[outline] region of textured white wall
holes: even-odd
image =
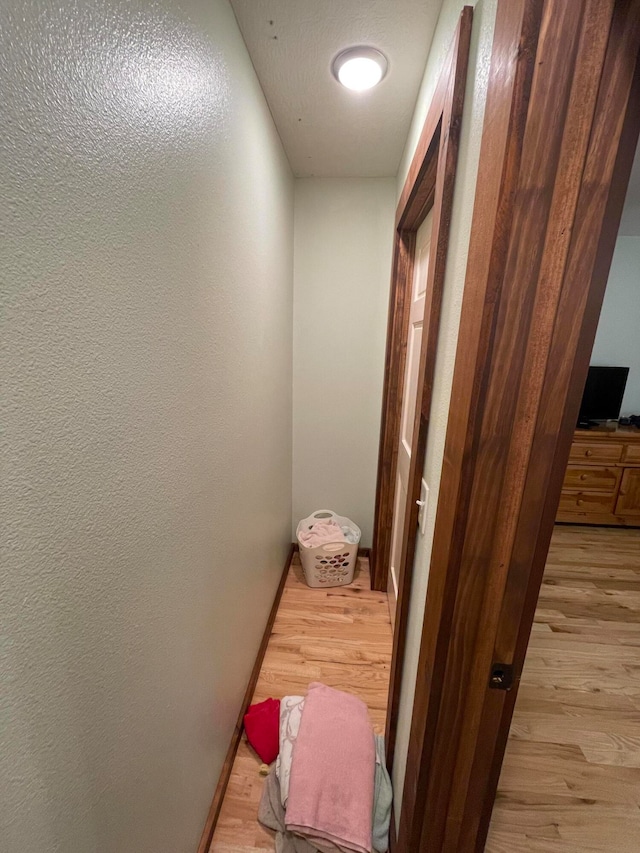
[[[640,237],[640,145],[637,145],[629,183],[627,188],[625,202],[623,210],[618,234],[621,236],[631,236]]]
[[[640,348],[638,344],[638,333],[640,329],[640,236],[620,236],[617,240],[590,364],[606,366],[626,366],[630,369],[620,414],[640,414]]]
[[[396,820],[399,820],[415,686],[418,674],[418,660],[437,503],[444,449],[453,375],[479,159],[481,137],[497,0],[480,0],[475,6],[467,83],[444,290],[427,448],[423,475],[430,489],[425,530],[417,539],[404,664],[393,775]],[[464,3],[460,0],[445,0],[437,27],[401,171],[399,185],[401,189],[436,84],[439,72],[448,50]]]
[[[640,203],[629,203],[628,200],[624,207],[619,232],[619,236],[640,236]],[[640,163],[640,156],[636,151],[636,158]],[[636,168],[640,171],[640,167]]]
[[[0,274],[2,278],[2,552],[0,580],[2,715],[0,726],[0,846],[4,852],[191,853],[195,849],[290,541],[291,500],[292,264],[293,179],[227,0],[13,0],[0,9],[0,94],[3,130],[0,136]]]
[[[295,198],[294,307],[294,442],[293,465],[293,525],[316,509],[329,508],[354,520],[362,529],[362,546],[371,546],[374,507],[395,202],[395,180],[391,178],[313,178],[296,180]]]

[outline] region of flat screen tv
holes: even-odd
[[[619,418],[625,388],[629,371],[629,367],[591,366],[590,365],[583,395],[578,422],[578,427],[585,428],[595,425],[597,421],[614,420]]]

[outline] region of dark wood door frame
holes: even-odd
[[[393,757],[409,607],[409,597],[417,529],[418,501],[427,440],[445,271],[472,23],[472,7],[464,7],[434,93],[397,208],[390,302],[373,548],[371,554],[373,588],[386,590],[390,550],[409,311],[417,230],[433,209],[430,261],[428,267],[423,329],[417,385],[416,409],[412,436],[411,455],[398,580],[398,593],[386,730],[387,761],[391,764]]]
[[[415,471],[422,471],[434,371],[441,302],[465,87],[472,19],[472,7],[464,7],[446,60],[440,75],[407,176],[396,211],[395,231],[388,321],[373,541],[370,557],[372,589],[387,590],[403,389],[409,310],[409,295],[412,282],[416,232],[433,207],[432,248],[425,308],[425,321],[420,358],[418,389],[422,389],[421,405],[417,405],[412,442],[412,459],[407,516],[412,515],[415,541],[416,500],[419,496],[419,477],[417,495]],[[404,558],[400,568],[397,621],[396,636],[402,633],[402,585],[406,569]]]
[[[499,0],[498,4],[465,287],[435,527],[398,837],[394,847],[398,853],[470,853],[484,846],[574,428],[640,128],[640,0]],[[507,691],[489,686],[493,663],[513,667],[513,687]]]
[[[373,546],[371,556],[373,589],[386,590],[389,565],[408,326],[416,234],[429,212],[433,210],[431,246],[417,387],[418,396],[412,435],[411,456],[398,579],[398,593],[386,730],[387,761],[391,764],[393,757],[409,607],[409,597],[417,528],[417,507],[427,439],[445,270],[468,60],[472,20],[472,7],[463,8],[450,49],[435,90],[397,208],[390,300]]]

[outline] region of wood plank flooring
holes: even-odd
[[[500,781],[487,846],[486,853],[610,853],[638,853],[640,849],[640,529],[557,526],[553,537]]]
[[[371,592],[368,560],[360,558],[353,584],[346,587],[314,590],[304,584],[299,558],[296,553],[290,570],[257,685],[253,701],[258,702],[271,696],[279,698],[285,695],[304,694],[310,682],[317,681],[356,694],[367,703],[374,728],[379,734],[384,732],[392,642],[392,637],[386,593]],[[273,834],[259,825],[256,818],[264,779],[258,773],[260,761],[242,737],[209,853],[244,853],[275,850]]]
[[[640,850],[640,530],[558,526],[554,533],[501,778],[486,851],[490,853],[636,853]],[[304,584],[297,554],[288,578],[253,701],[303,692],[314,679],[355,693],[367,702],[376,731],[384,730],[392,638],[385,593],[370,592],[368,562],[362,559],[353,586],[313,591]],[[210,853],[245,853],[275,850],[272,834],[257,824],[256,813],[264,779],[258,775],[259,761],[244,739],[239,748]]]

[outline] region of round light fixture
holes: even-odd
[[[374,48],[362,46],[349,48],[339,53],[333,61],[332,68],[335,78],[346,88],[356,91],[362,91],[372,88],[382,80],[386,73],[388,65],[386,57],[378,50]]]

